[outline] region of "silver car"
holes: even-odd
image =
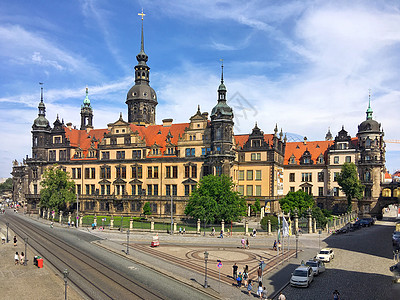
[[[305,264],[313,269],[314,276],[318,276],[321,273],[325,271],[325,265],[322,261],[318,260],[308,260]]]

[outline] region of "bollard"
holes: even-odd
[[[110,223],[110,229],[113,229],[114,227],[114,220],[113,216],[111,216]]]
[[[316,218],[313,218],[313,232],[316,233],[317,232],[316,223]]]
[[[59,223],[62,224],[62,217],[63,211],[60,211],[59,214]]]
[[[268,235],[271,235],[271,222],[268,218]]]
[[[150,230],[153,231],[154,231],[154,218],[152,218],[151,221],[151,226]]]
[[[48,208],[47,213],[47,219],[50,219],[50,210]]]
[[[201,225],[200,220],[199,218],[197,221],[197,228],[196,232],[199,233],[200,233],[200,223]]]
[[[245,224],[245,235],[248,235],[248,222],[246,219]]]
[[[312,233],[312,218],[311,213],[312,212],[308,211],[308,232],[309,234]]]
[[[84,214],[80,214],[79,219],[79,227],[82,227],[83,215]]]
[[[130,224],[129,227],[131,231],[133,228],[133,219],[131,216],[130,220]]]
[[[225,223],[224,219],[222,219],[221,224],[221,228],[222,232],[225,232]]]
[[[71,212],[69,212],[68,217],[68,223],[71,224]]]
[[[177,223],[178,222],[174,221],[173,228],[174,232],[177,232]]]

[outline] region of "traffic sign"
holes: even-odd
[[[261,267],[262,271],[265,269],[266,265],[267,264],[263,261],[261,261],[259,266]]]
[[[217,260],[218,264],[217,262],[217,266],[220,270],[222,268],[222,264],[221,260]]]

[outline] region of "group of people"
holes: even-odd
[[[20,255],[17,251],[14,256],[15,265],[21,264],[22,265],[24,264],[25,258],[24,252],[20,252],[22,253]],[[13,243],[14,241],[14,247],[17,247],[17,238],[14,234]]]
[[[180,227],[179,228],[179,233],[181,234],[185,234],[186,232],[185,226],[183,229]]]
[[[246,240],[244,237],[241,239],[241,248],[245,249],[249,249],[249,241],[248,237]]]
[[[280,252],[281,248],[281,243],[279,239],[278,242],[275,240],[273,246],[273,250],[277,251],[278,249]]]
[[[249,269],[247,264],[244,268],[243,271],[238,273],[238,267],[236,263],[235,262],[232,268],[233,268],[233,278],[235,279],[237,283],[237,287],[239,288],[243,285],[246,289],[247,290],[247,294],[250,295],[250,293],[253,289],[253,284],[254,280],[249,279]],[[257,281],[258,283],[257,294],[260,298],[261,299],[267,299],[267,291],[265,285],[263,288],[262,279],[262,270],[260,266],[257,272]]]

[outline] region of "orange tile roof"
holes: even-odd
[[[284,165],[288,165],[290,157],[294,155],[296,159],[296,164],[298,165],[301,157],[306,150],[310,151],[311,158],[315,164],[320,154],[324,155],[325,162],[327,158],[326,155],[328,149],[335,141],[307,141],[306,145],[304,145],[304,142],[290,142],[286,143],[285,156],[284,161]]]
[[[392,177],[387,171],[385,174],[385,179],[391,179]]]
[[[240,135],[234,135],[235,144],[238,146],[240,146],[242,148],[245,143],[246,143],[248,139],[250,134],[244,134]],[[264,134],[264,138],[265,142],[270,144],[271,146],[273,143],[273,134]]]

